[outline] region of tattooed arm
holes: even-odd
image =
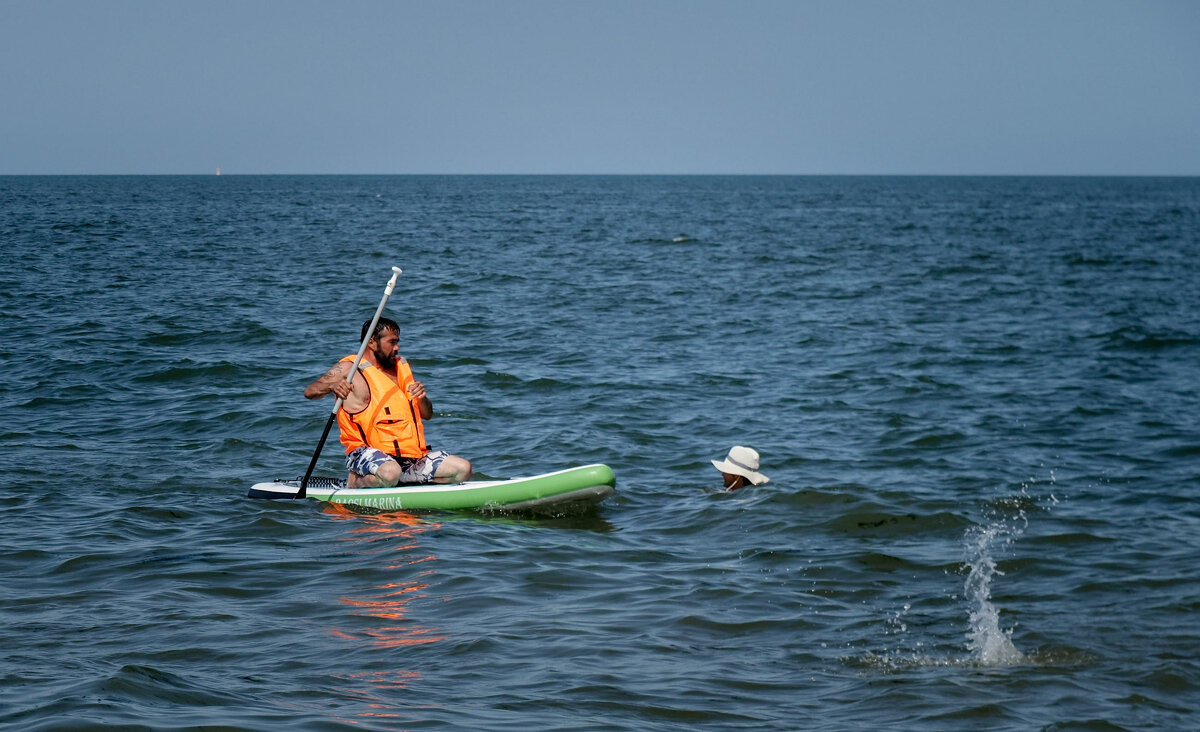
[[[351,394],[351,386],[345,381],[352,364],[346,362],[338,362],[319,378],[306,387],[303,395],[308,399],[319,399],[333,392],[338,397],[345,398]]]

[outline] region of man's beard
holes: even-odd
[[[393,370],[396,366],[396,360],[395,356],[383,352],[377,349],[374,354],[377,365],[386,370]]]

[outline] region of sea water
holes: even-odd
[[[764,729],[1191,729],[1200,703],[1200,180],[1192,178],[441,177],[206,177],[0,177],[0,354],[0,507],[0,726],[6,729],[589,730]],[[432,397],[431,443],[472,460],[478,477],[502,478],[603,461],[617,472],[617,494],[590,513],[562,516],[358,514],[315,503],[247,500],[251,482],[303,474],[333,403],[305,401],[303,387],[358,345],[358,327],[376,308],[393,264],[405,269],[386,314],[401,323],[401,349]],[[757,448],[770,483],[726,494],[712,465],[735,443]],[[341,473],[340,445],[331,438],[318,462],[319,474]]]

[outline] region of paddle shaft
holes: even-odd
[[[348,384],[352,384],[354,376],[365,353],[369,342],[374,336],[374,331],[389,298],[393,291],[398,278],[402,271],[399,267],[393,266],[391,276],[387,284],[382,298],[361,343],[355,359],[346,379]],[[294,497],[298,499],[305,498],[308,483],[343,401],[342,397],[337,397],[320,439],[298,490]]]

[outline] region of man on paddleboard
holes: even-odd
[[[470,480],[472,469],[469,461],[442,451],[431,451],[425,440],[423,421],[433,417],[433,409],[422,383],[414,379],[408,362],[398,354],[399,326],[394,320],[379,318],[351,386],[346,380],[357,356],[346,356],[305,389],[305,398],[319,399],[331,393],[344,400],[337,416],[341,441],[347,450],[348,488],[388,487],[400,484],[459,483]],[[371,320],[363,324],[360,339],[366,339]]]

